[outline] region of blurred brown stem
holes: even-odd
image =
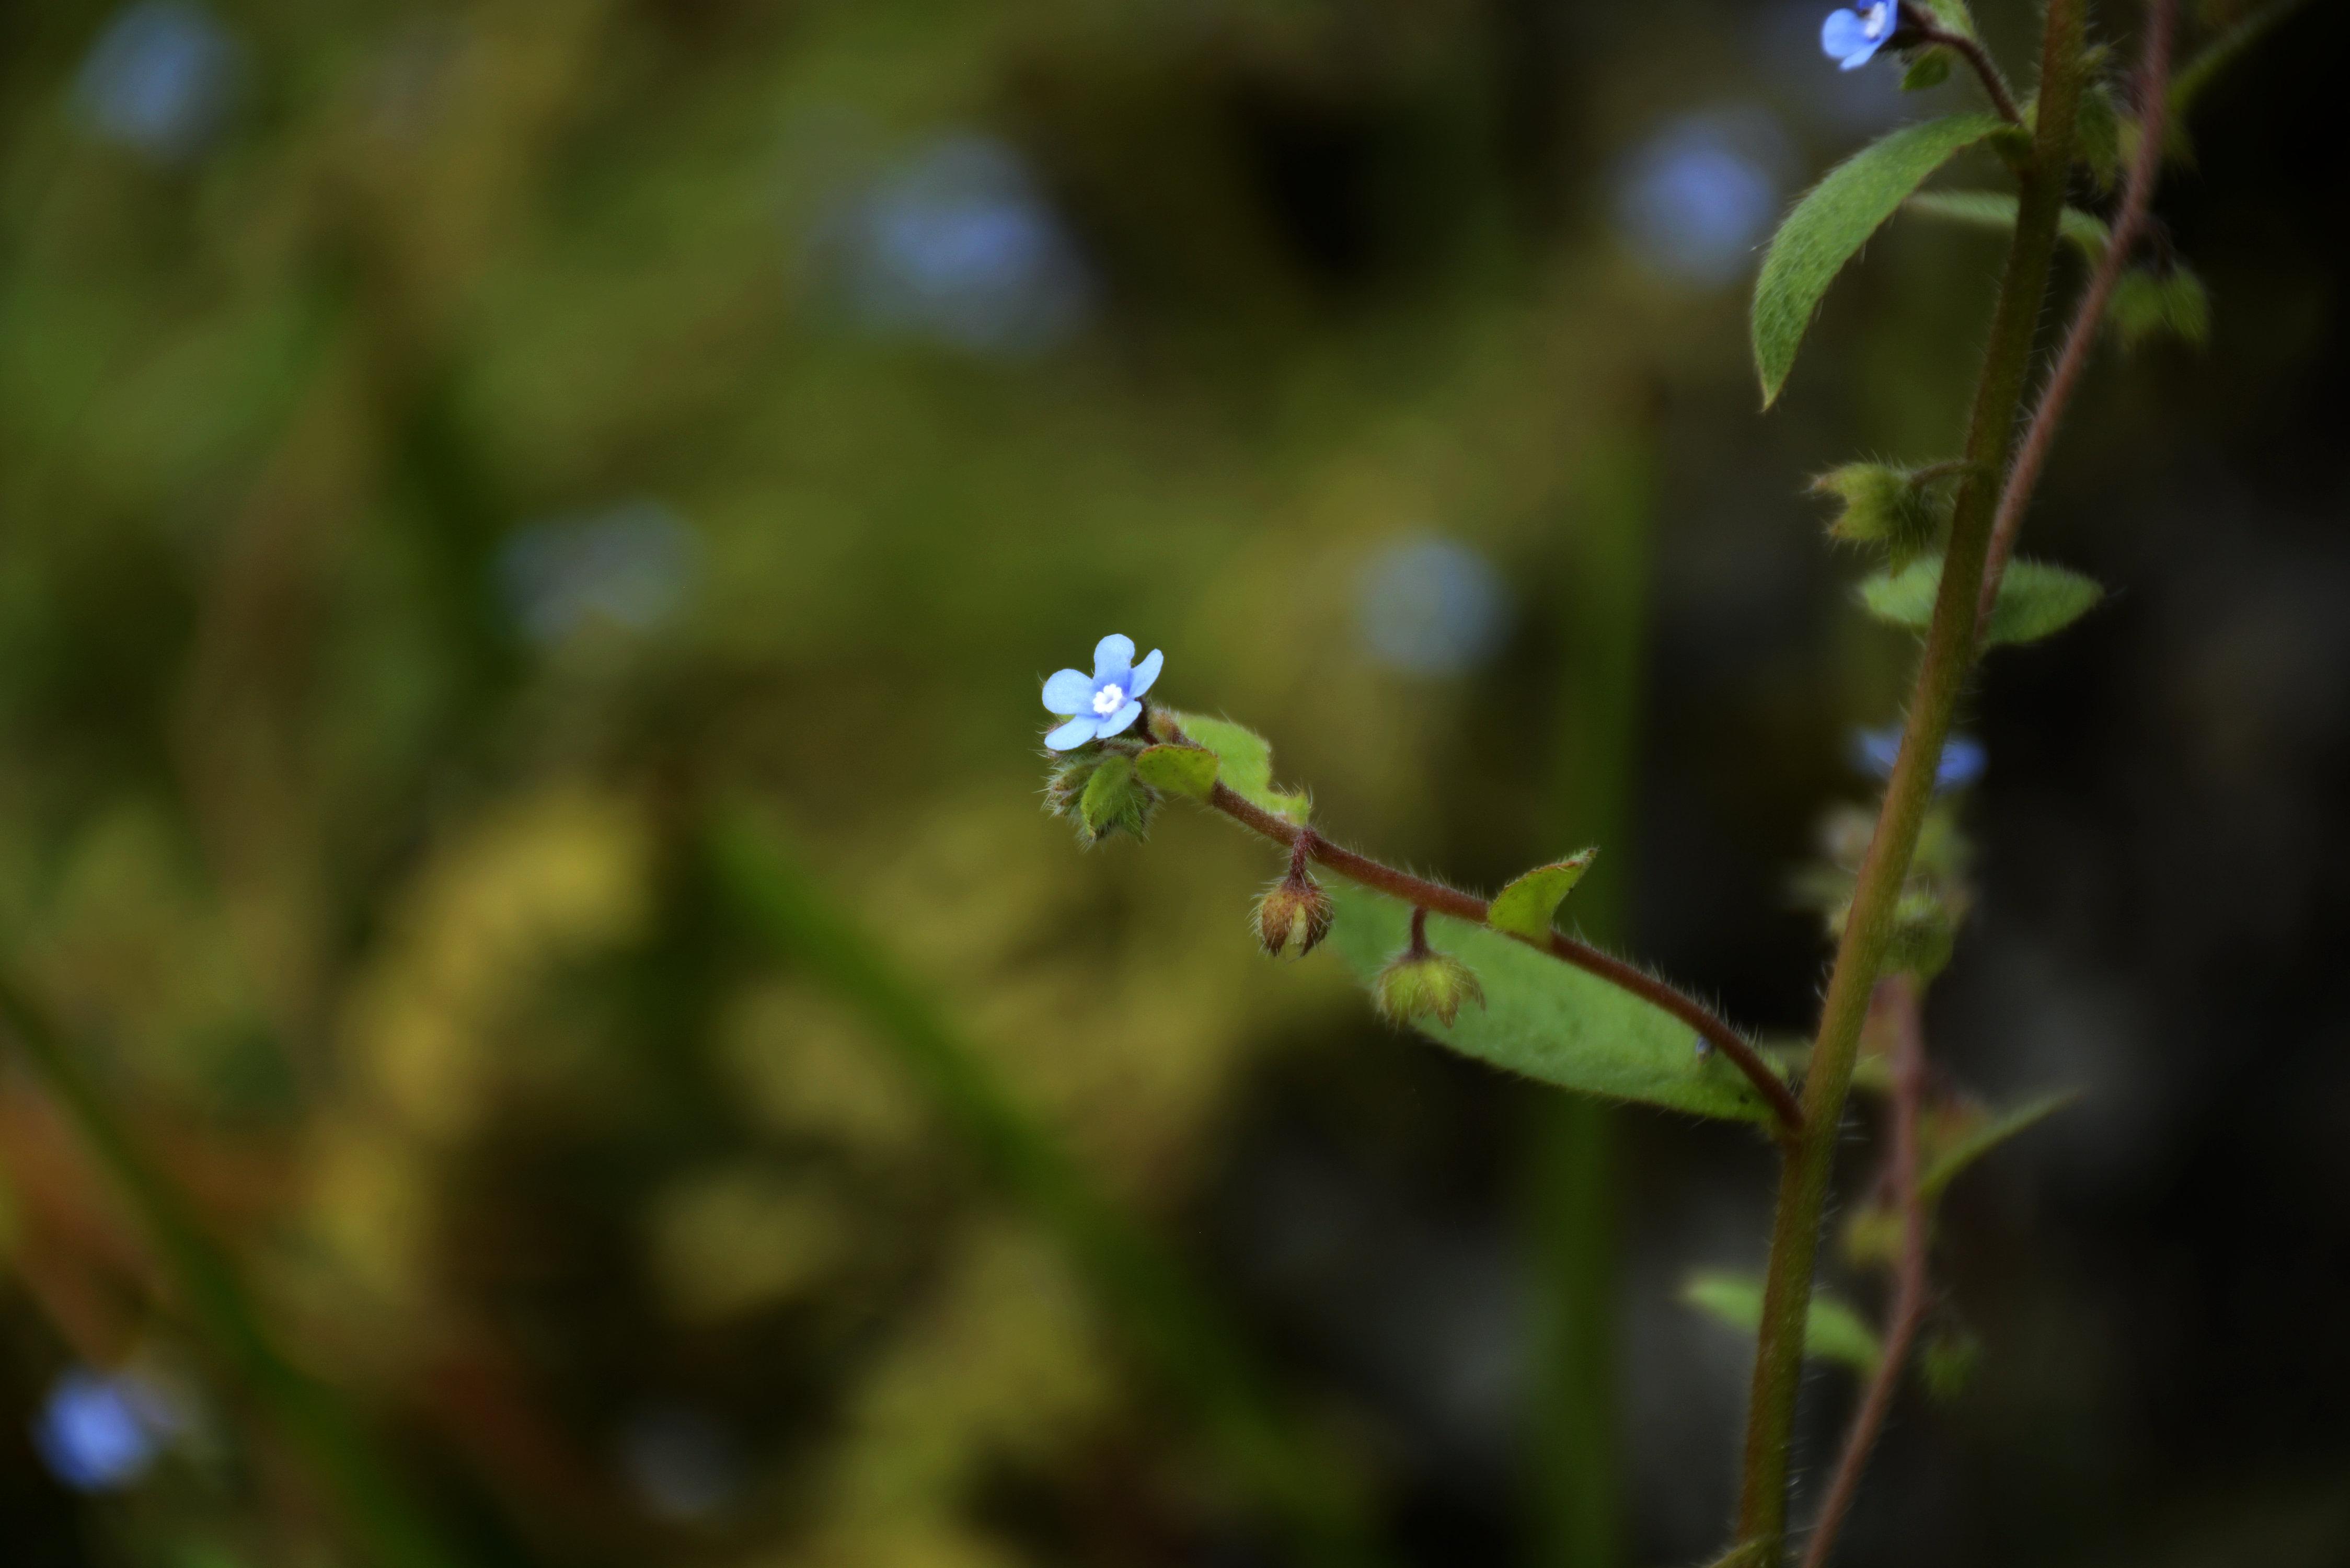
[[[2094,351],[2096,337],[2116,286],[2147,225],[2151,199],[2159,177],[2169,98],[2168,88],[2176,0],[2150,0],[2137,93],[2140,118],[2137,140],[2121,205],[2111,224],[2110,236],[2074,317],[2050,379],[2033,414],[2001,497],[1986,562],[1978,607],[1978,642],[1987,634],[2005,569],[2065,409]]]
[[[1926,1211],[1920,1190],[1918,1127],[1926,1079],[1918,982],[1913,975],[1888,974],[1877,987],[1874,1007],[1889,1023],[1891,1038],[1890,1154],[1887,1178],[1901,1218],[1901,1241],[1880,1359],[1851,1428],[1802,1561],[1802,1568],[1824,1568],[1880,1434],[1929,1305]]]
[[[1782,1137],[1794,1137],[1803,1129],[1803,1112],[1792,1091],[1733,1026],[1673,986],[1591,946],[1553,930],[1546,943],[1528,940],[1527,944],[1644,999],[1683,1022],[1740,1069],[1775,1112]],[[1412,905],[1416,911],[1430,911],[1478,925],[1485,925],[1489,901],[1412,875],[1346,848],[1255,805],[1219,781],[1213,787],[1209,804],[1263,836],[1294,850],[1301,836],[1310,839],[1313,858],[1350,880]]]
[[[2023,121],[2010,89],[1997,66],[1979,41],[1963,34],[1929,25],[1917,28],[1918,38],[1925,44],[1948,48],[1964,59],[1976,74],[1999,114],[2012,125],[2021,126]]]

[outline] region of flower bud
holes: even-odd
[[[1297,943],[1297,956],[1303,958],[1326,937],[1336,915],[1335,902],[1312,877],[1295,868],[1266,890],[1256,905],[1253,926],[1267,956],[1279,956],[1293,940]]]
[[[1408,1024],[1417,1018],[1432,1015],[1449,1027],[1465,1002],[1484,1006],[1482,989],[1472,971],[1458,959],[1415,943],[1415,949],[1399,955],[1380,971],[1373,983],[1374,1002],[1383,1015],[1397,1024]]]

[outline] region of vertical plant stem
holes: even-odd
[[[1791,1442],[1819,1230],[1861,1029],[1889,940],[1893,918],[1931,795],[1939,757],[1975,655],[1978,601],[2001,476],[2006,472],[2058,234],[2081,86],[2085,0],[2048,0],[2034,141],[2021,178],[2018,212],[1972,409],[1965,455],[1972,467],[1958,495],[1936,606],[1921,656],[1904,738],[1835,955],[1803,1092],[1803,1130],[1782,1164],[1743,1451],[1737,1532],[1764,1564],[1781,1562],[1786,1532]]]
[[[936,1108],[969,1144],[990,1177],[1036,1217],[1062,1246],[1080,1280],[1176,1399],[1189,1407],[1213,1453],[1240,1485],[1284,1529],[1304,1560],[1337,1568],[1378,1562],[1357,1489],[1347,1472],[1279,1413],[1255,1364],[1224,1318],[1200,1294],[1187,1272],[1091,1179],[1061,1140],[1015,1102],[976,1049],[833,904],[799,867],[778,836],[745,808],[719,815],[706,837],[718,883],[764,941],[818,976],[868,1016]]]
[[[1617,1376],[1617,1210],[1613,1107],[1593,1096],[1552,1092],[1540,1097],[1534,1137],[1532,1216],[1538,1281],[1534,1400],[1540,1561],[1555,1568],[1608,1568],[1620,1559],[1619,1398]],[[1555,734],[1554,842],[1559,849],[1597,843],[1604,852],[1576,890],[1570,910],[1583,937],[1605,944],[1620,940],[1628,884],[1629,810],[1646,623],[1654,474],[1654,435],[1644,421],[1606,439],[1587,461],[1583,501],[1564,565],[1565,636]]]
[[[2080,301],[2048,382],[2035,409],[2001,493],[1979,597],[1978,625],[1987,628],[2008,561],[2065,409],[2092,355],[2106,306],[2148,223],[2152,197],[2160,175],[2169,100],[2168,84],[2176,0],[2150,0],[2137,99],[2140,112],[2137,145],[2108,241]]]
[[[1877,982],[1877,1003],[1891,1025],[1890,1150],[1887,1177],[1901,1221],[1900,1249],[1879,1363],[1853,1422],[1840,1459],[1804,1550],[1802,1568],[1824,1568],[1883,1428],[1929,1305],[1927,1211],[1919,1189],[1918,1120],[1927,1081],[1918,981],[1912,974],[1893,974]]]
[[[0,1017],[96,1158],[119,1185],[196,1325],[281,1430],[298,1458],[320,1475],[338,1503],[364,1561],[387,1568],[454,1568],[465,1559],[444,1540],[340,1397],[294,1365],[275,1345],[230,1261],[209,1238],[180,1189],[140,1149],[98,1086],[77,1061],[47,1014],[11,977],[0,973]]]

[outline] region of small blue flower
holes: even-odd
[[[1095,668],[1092,677],[1072,668],[1060,670],[1045,680],[1041,697],[1046,709],[1055,714],[1075,715],[1045,736],[1045,745],[1053,751],[1068,751],[1092,741],[1119,733],[1131,725],[1143,711],[1139,699],[1149,689],[1162,667],[1163,654],[1155,649],[1138,666],[1134,664],[1135,643],[1124,635],[1113,634],[1101,639],[1095,651]]]
[[[161,1396],[142,1379],[129,1374],[106,1375],[78,1367],[60,1376],[33,1424],[34,1444],[52,1473],[67,1486],[83,1492],[114,1491],[136,1481],[151,1465],[164,1438],[172,1435],[178,1423]]]
[[[1964,788],[1975,783],[1983,773],[1987,759],[1983,745],[1970,738],[1953,734],[1946,742],[1937,770],[1936,787],[1940,793]],[[1877,730],[1856,731],[1853,742],[1854,762],[1861,770],[1881,778],[1889,778],[1895,766],[1905,731],[1898,724]]]
[[[1851,71],[1866,65],[1898,28],[1900,22],[1898,0],[1876,0],[1857,9],[1839,9],[1831,13],[1824,22],[1821,37],[1823,52],[1840,61],[1842,70]]]

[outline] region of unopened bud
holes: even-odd
[[[1457,958],[1430,949],[1425,935],[1427,910],[1414,909],[1409,947],[1383,968],[1374,979],[1372,989],[1376,1007],[1391,1022],[1405,1025],[1420,1017],[1433,1016],[1450,1027],[1465,1003],[1486,1004],[1482,990],[1473,972]]]
[[[1297,957],[1304,958],[1327,936],[1336,916],[1335,902],[1311,876],[1294,868],[1263,895],[1254,910],[1254,925],[1260,942],[1268,956],[1279,956],[1293,940],[1297,944]]]

